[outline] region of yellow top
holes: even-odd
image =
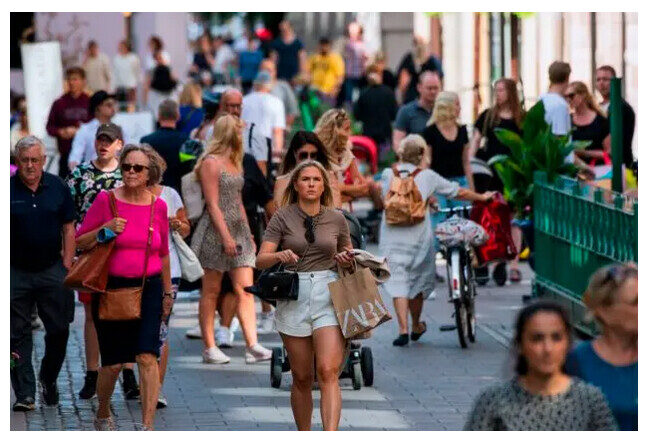
[[[345,67],[343,59],[338,53],[332,52],[326,55],[322,55],[318,53],[311,56],[309,60],[309,69],[311,76],[311,84],[325,94],[333,94],[338,80],[345,75]]]

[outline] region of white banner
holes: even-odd
[[[118,125],[122,128],[124,143],[129,144],[138,144],[142,137],[154,131],[154,120],[152,114],[149,112],[138,112],[134,113],[120,112],[115,115],[112,119],[112,122]]]

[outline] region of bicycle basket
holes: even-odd
[[[452,216],[437,225],[435,231],[435,236],[439,239],[440,243],[448,247],[452,247],[464,243],[476,247],[482,245],[487,241],[489,237],[483,227],[473,221],[457,216]]]

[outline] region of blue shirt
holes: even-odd
[[[277,38],[272,42],[271,47],[278,55],[277,68],[277,77],[290,82],[298,73],[300,69],[298,56],[304,47],[300,40],[296,38],[289,44],[285,43],[281,38]]]
[[[591,342],[582,342],[569,353],[565,368],[566,372],[600,388],[603,392],[616,419],[620,430],[636,431],[638,427],[638,369],[637,362],[628,366],[615,366],[600,358],[593,348]]]
[[[256,76],[259,69],[260,64],[263,59],[263,55],[261,51],[256,50],[254,51],[244,51],[239,54],[239,75],[243,81],[250,82],[254,80]]]
[[[395,129],[405,132],[407,135],[412,134],[420,134],[425,130],[427,122],[431,116],[431,111],[425,109],[419,105],[418,100],[414,100],[399,109],[394,126]]]
[[[202,122],[204,115],[203,108],[195,108],[191,106],[185,105],[179,107],[180,114],[180,118],[176,124],[176,129],[184,134],[188,137],[193,129],[199,127]]]

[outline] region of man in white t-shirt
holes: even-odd
[[[283,153],[283,147],[284,131],[286,126],[284,105],[281,100],[270,93],[272,88],[272,79],[269,73],[265,71],[260,71],[257,75],[253,83],[253,91],[243,98],[243,105],[241,118],[247,123],[254,123],[268,140],[272,146],[272,153],[273,157],[281,157]]]
[[[550,65],[548,70],[550,85],[548,92],[541,96],[540,98],[544,105],[546,122],[551,125],[553,134],[558,135],[565,135],[569,133],[571,129],[571,122],[569,105],[564,96],[564,93],[567,88],[571,71],[571,67],[568,63],[561,61],[555,61]]]

